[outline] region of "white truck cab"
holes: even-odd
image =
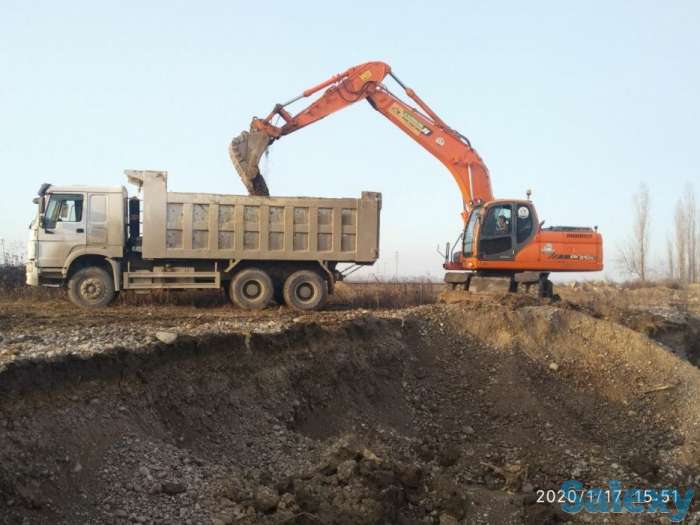
[[[75,271],[97,262],[114,276],[119,276],[118,268],[125,251],[126,228],[127,190],[123,187],[55,186],[45,184],[40,188],[38,197],[34,201],[37,205],[37,212],[30,226],[26,271],[26,282],[30,285],[60,285],[68,280]],[[119,279],[114,278],[114,289],[119,291]]]

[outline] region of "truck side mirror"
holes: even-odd
[[[45,215],[40,215],[39,220],[39,226],[44,229],[45,233],[53,233],[53,231],[56,227],[56,223],[57,222],[46,219]]]

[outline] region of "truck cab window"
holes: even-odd
[[[82,195],[66,194],[55,194],[51,196],[45,215],[45,227],[50,229],[55,227],[58,222],[82,222],[83,199]]]

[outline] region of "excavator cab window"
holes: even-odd
[[[474,238],[476,226],[480,217],[481,209],[476,207],[471,213],[465,229],[463,240],[463,257],[470,257],[474,255]]]
[[[529,207],[523,204],[516,205],[517,211],[516,213],[517,217],[517,224],[516,241],[518,245],[525,243],[530,237],[533,231],[533,216]]]
[[[489,207],[485,218],[482,224],[479,242],[479,258],[493,260],[512,259],[514,255],[513,244],[513,221],[512,206],[509,202],[508,204],[499,204]]]

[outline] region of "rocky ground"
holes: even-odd
[[[542,303],[528,296],[472,295],[471,300],[398,309],[334,309],[302,316],[280,307],[253,314],[222,306],[122,305],[87,314],[77,312],[63,300],[0,302],[0,523],[184,523],[195,524],[310,523],[486,523],[669,523],[657,515],[563,513],[558,506],[537,502],[538,489],[557,489],[565,479],[578,479],[593,487],[614,478],[639,487],[694,487],[700,479],[700,372],[697,368],[698,290],[578,288],[560,288],[561,302]],[[685,521],[700,522],[695,505]]]

